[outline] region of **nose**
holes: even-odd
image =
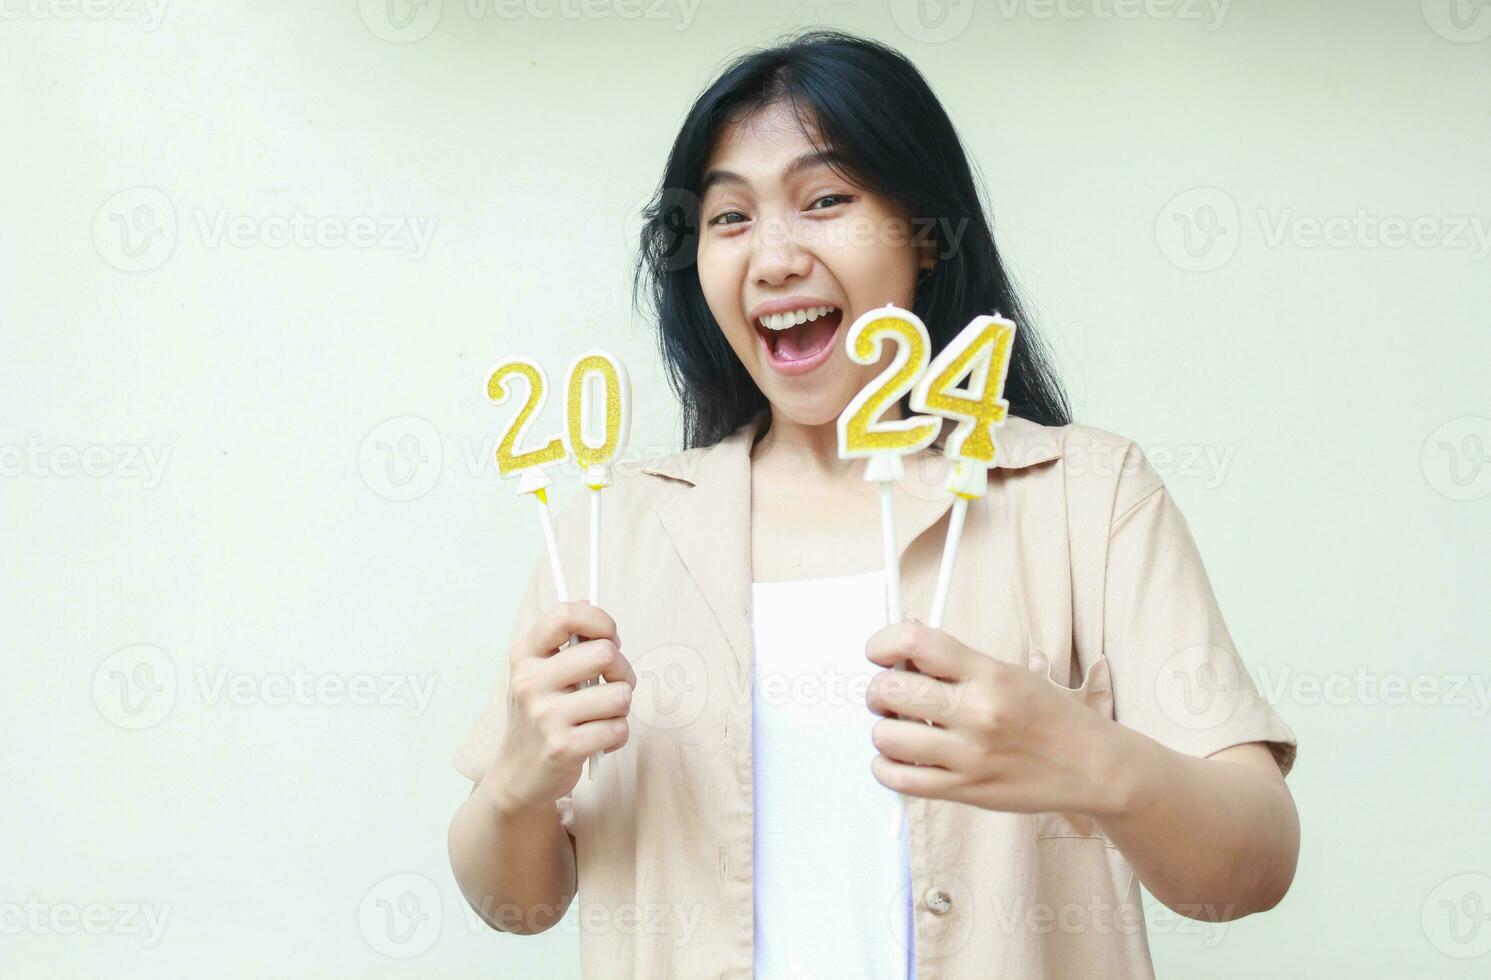
[[[756,285],[779,286],[794,277],[802,278],[807,276],[811,270],[812,256],[799,240],[792,222],[779,216],[761,218],[754,230],[749,274]]]

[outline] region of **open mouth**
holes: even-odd
[[[799,373],[817,366],[830,354],[840,325],[843,319],[843,310],[832,306],[819,306],[757,318],[755,325],[765,347],[771,366],[786,373]]]

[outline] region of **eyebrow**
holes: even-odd
[[[782,179],[790,179],[801,172],[817,166],[827,166],[831,168],[843,168],[843,159],[830,151],[806,152],[793,160],[782,170]],[[745,177],[732,171],[717,168],[709,171],[702,180],[699,195],[701,199],[714,186],[720,184],[749,184]]]

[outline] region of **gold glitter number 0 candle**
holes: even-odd
[[[571,450],[582,468],[582,479],[590,491],[589,592],[591,604],[600,605],[602,490],[611,484],[610,465],[621,453],[629,436],[631,399],[629,380],[624,367],[618,359],[605,351],[593,350],[580,355],[569,368],[566,384],[566,437]],[[587,423],[593,416],[587,394],[593,390],[592,379],[599,380],[601,404],[601,430],[599,444],[587,440]],[[590,779],[595,780],[601,756],[598,750],[591,755],[587,771]],[[600,677],[581,682],[582,689],[600,682]]]
[[[594,490],[609,484],[608,467],[618,456],[627,439],[630,417],[630,386],[625,369],[618,359],[606,352],[594,350],[581,355],[570,367],[567,379],[566,419],[568,444],[577,462],[585,469],[585,484]],[[600,380],[602,437],[597,445],[588,440],[586,423],[593,417],[586,395],[596,387],[589,383],[592,378]]]

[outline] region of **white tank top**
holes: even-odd
[[[864,705],[869,678],[882,669],[864,657],[865,641],[886,623],[883,570],[849,576],[752,584],[753,684],[755,977],[759,980],[815,980],[826,977],[874,980],[915,980],[907,829],[899,818],[899,797],[875,780],[869,766],[875,752],[870,732],[878,717]]]

